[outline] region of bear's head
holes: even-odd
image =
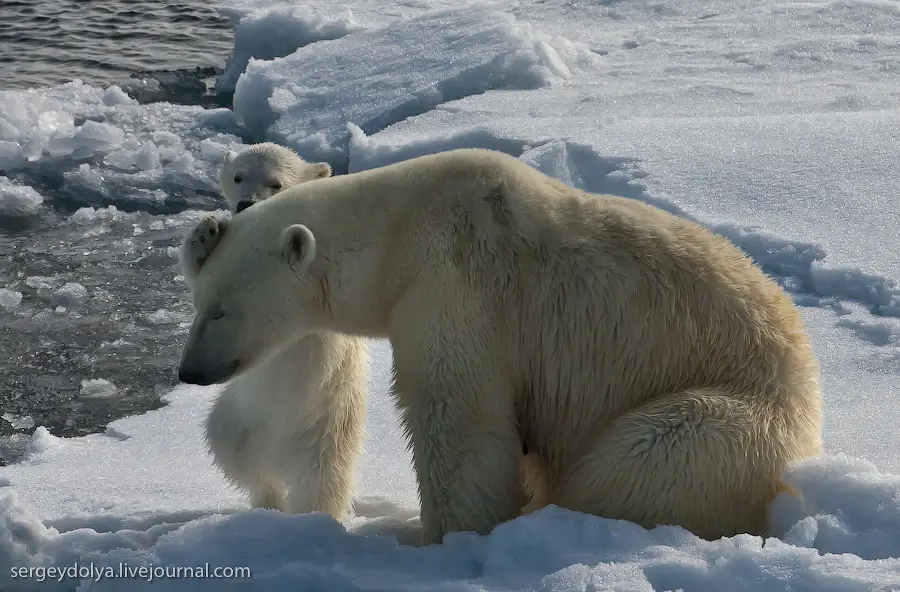
[[[312,232],[303,224],[282,224],[264,216],[253,216],[255,210],[266,204],[260,204],[235,217],[231,222],[200,272],[193,291],[195,314],[179,367],[179,379],[185,383],[201,385],[220,383],[246,371],[313,330],[319,321],[324,308],[322,284],[310,267],[316,258],[316,240]]]
[[[257,202],[266,199],[283,190],[304,182],[331,176],[332,170],[329,164],[324,162],[314,163],[307,162],[290,149],[270,142],[251,145],[240,153],[230,151],[225,155],[219,173],[220,188],[227,200],[232,213],[236,213]]]

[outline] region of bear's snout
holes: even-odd
[[[214,384],[214,381],[209,379],[209,377],[203,372],[190,367],[180,366],[178,372],[178,378],[180,382],[187,384],[206,386]]]
[[[186,364],[183,360],[178,371],[178,375],[179,381],[188,384],[203,386],[207,386],[224,382],[231,378],[234,373],[237,363],[217,365],[216,367],[200,367],[196,365]]]
[[[206,348],[202,347],[202,343],[198,344],[196,340],[189,338],[188,344],[185,348],[181,359],[178,371],[178,378],[182,383],[204,386],[225,382],[231,378],[238,365],[237,361],[232,361],[227,358],[222,358]]]

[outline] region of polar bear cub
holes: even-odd
[[[394,352],[394,394],[410,444],[419,487],[424,543],[437,543],[454,530],[485,533],[518,515],[524,501],[521,465],[524,450],[541,462],[545,503],[652,527],[659,524],[680,525],[705,538],[767,531],[767,506],[783,488],[780,475],[791,461],[821,453],[821,401],[817,364],[801,316],[788,295],[732,243],[702,226],[636,200],[582,192],[549,177],[511,156],[484,150],[455,150],[362,172],[300,184],[237,215],[199,277],[195,317],[180,363],[179,378],[191,384],[212,384],[249,372],[297,336],[324,330],[389,338]]]
[[[356,465],[363,442],[368,380],[368,356],[362,339],[325,331],[306,335],[267,355],[262,363],[231,381],[215,401],[206,423],[206,441],[217,465],[234,484],[249,493],[250,503],[255,507],[275,508],[290,513],[322,511],[342,520],[351,509]],[[286,148],[272,144],[257,144],[238,154],[230,153],[224,158],[219,181],[233,213],[294,184],[331,174],[326,163],[310,164]],[[187,282],[195,289],[200,272],[227,228],[227,220],[206,217],[185,239],[180,253]]]
[[[219,172],[220,189],[228,201],[229,209],[233,212],[238,212],[258,201],[265,199],[285,189],[304,182],[329,176],[333,173],[330,165],[324,162],[314,163],[307,163],[291,149],[274,143],[267,142],[252,145],[238,153],[230,150],[225,156]]]

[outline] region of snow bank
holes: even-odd
[[[571,74],[563,59],[525,23],[519,23],[510,15],[475,6],[463,9],[440,11],[398,22],[377,30],[361,32],[300,49],[289,56],[270,61],[251,60],[245,73],[239,78],[233,102],[237,119],[256,141],[272,140],[289,145],[309,160],[328,160],[339,172],[348,170],[348,121],[370,134],[403,119],[430,110],[441,103],[494,89],[539,88]]]
[[[407,511],[379,503],[380,517],[362,516],[343,526],[323,514],[292,516],[264,510],[219,514],[192,510],[143,518],[92,517],[46,525],[19,503],[15,494],[0,496],[0,574],[10,574],[10,568],[88,566],[100,573],[106,569],[118,571],[120,566],[168,568],[203,566],[249,569],[252,579],[215,580],[171,579],[160,577],[140,589],[159,590],[219,589],[224,583],[244,589],[353,590],[552,590],[558,592],[593,590],[690,590],[698,592],[780,590],[830,591],[885,590],[900,586],[900,558],[873,560],[895,550],[900,534],[895,519],[873,528],[884,517],[883,506],[895,513],[900,482],[854,463],[822,463],[801,468],[808,498],[844,496],[840,516],[823,509],[792,527],[784,542],[744,535],[712,542],[704,541],[677,527],[660,527],[649,531],[627,522],[587,516],[553,507],[499,526],[489,538],[461,532],[448,537],[441,547],[398,546],[397,538],[414,539],[418,528]],[[90,590],[133,590],[134,580],[100,579]],[[8,591],[33,589],[34,581],[16,578],[3,585]],[[43,584],[42,590],[73,590],[78,579]],[[856,554],[820,554],[816,544],[860,551]],[[836,494],[825,490],[848,479],[857,483]],[[827,479],[831,472],[842,472],[843,481]]]
[[[900,585],[900,559],[888,558],[900,554],[900,477],[882,474],[865,462],[847,458],[811,459],[792,468],[786,478],[803,496],[803,502],[784,496],[773,503],[773,526],[785,541],[745,536],[706,542],[677,527],[661,527],[649,531],[630,523],[588,516],[552,507],[505,524],[487,538],[463,532],[451,535],[441,547],[416,547],[420,535],[414,479],[387,395],[391,352],[384,342],[374,343],[374,384],[369,410],[370,438],[361,464],[360,487],[369,494],[356,502],[356,515],[341,525],[325,515],[287,516],[274,511],[250,510],[210,464],[201,435],[202,423],[217,388],[180,387],[167,396],[168,407],[111,423],[105,433],[74,439],[59,439],[40,427],[32,437],[27,459],[3,470],[0,491],[0,587],[8,591],[33,589],[36,581],[10,577],[10,568],[82,566],[103,569],[200,566],[250,568],[252,579],[209,580],[158,578],[140,590],[252,589],[345,590],[527,590],[582,591],[586,589],[719,591],[888,589]],[[90,586],[91,590],[134,590],[135,579],[104,579]],[[41,584],[41,590],[75,590],[79,578]]]
[[[868,461],[841,456],[826,459],[811,459],[795,465],[782,479],[804,495],[802,500],[784,494],[772,504],[772,522],[774,530],[787,542],[799,546],[819,549],[822,553],[851,553],[866,559],[900,558],[900,476],[884,474]]]

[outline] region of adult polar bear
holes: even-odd
[[[708,539],[741,532],[765,533],[768,504],[782,488],[778,477],[790,461],[821,452],[821,404],[817,365],[801,318],[788,296],[731,243],[696,224],[635,200],[576,191],[512,157],[491,151],[464,149],[417,158],[378,169],[301,184],[237,215],[201,272],[195,297],[197,311],[178,371],[182,382],[212,384],[252,369],[298,335],[325,330],[390,339],[394,351],[396,402],[411,443],[420,494],[424,543],[437,543],[450,531],[485,532],[519,514],[523,498],[519,465],[523,445],[546,465],[547,503],[644,525],[676,524]]]
[[[206,421],[206,440],[216,463],[233,483],[248,492],[252,506],[279,509],[287,513],[326,512],[342,520],[352,507],[356,463],[362,451],[368,383],[368,357],[362,339],[324,331],[301,336],[251,370],[236,377],[217,398]],[[219,175],[220,186],[232,212],[237,212],[287,187],[332,174],[328,163],[308,163],[286,147],[263,142],[225,156]],[[189,285],[196,287],[197,277],[227,224],[214,218],[207,218],[187,236],[181,250],[182,265]]]

